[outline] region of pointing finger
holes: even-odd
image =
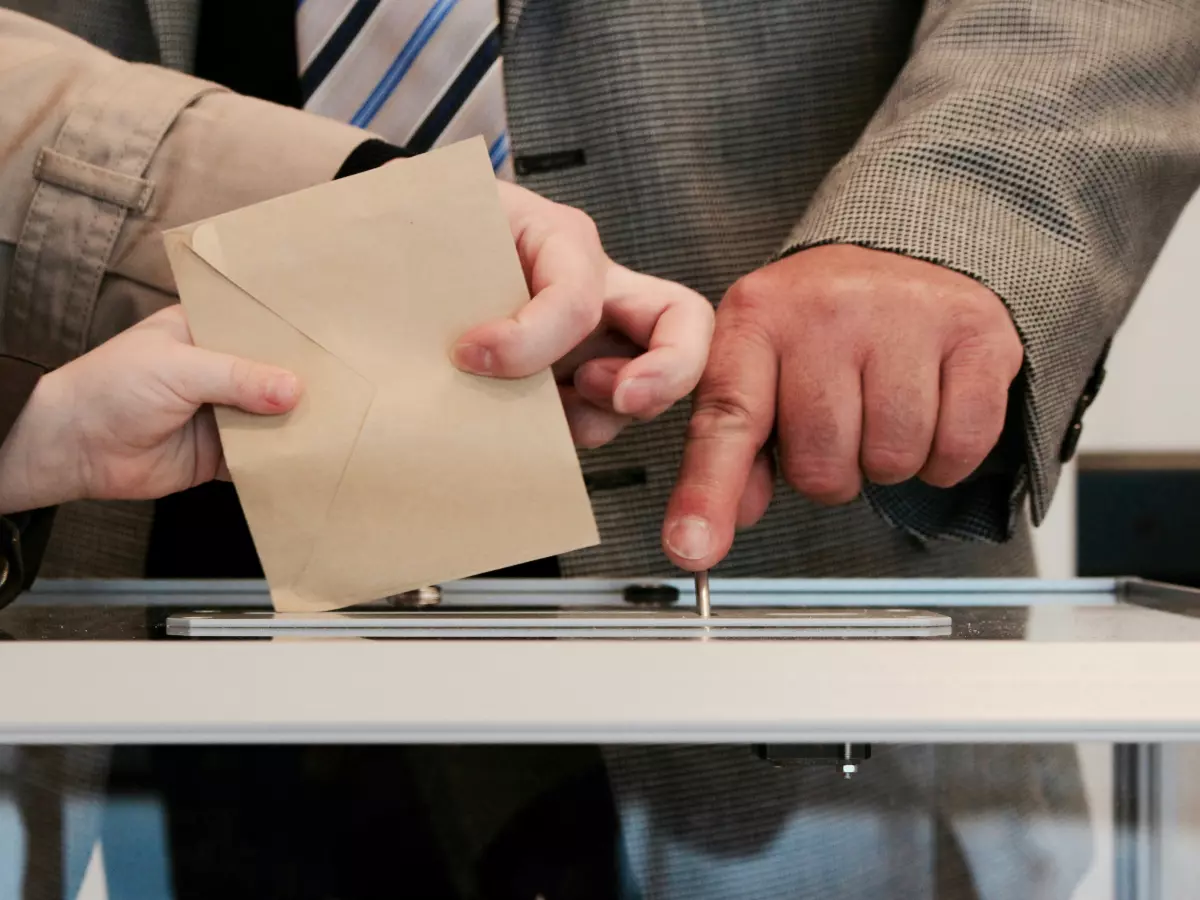
[[[723,331],[718,330],[707,369],[697,392],[679,477],[669,504],[663,533],[664,549],[675,564],[690,570],[710,568],[724,556],[732,544],[739,507],[757,455],[772,431],[778,364],[775,351],[765,336],[755,329],[732,324]]]

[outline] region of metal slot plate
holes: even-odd
[[[316,613],[282,613],[259,611],[204,611],[171,615],[166,622],[167,635],[186,637],[263,638],[287,636],[446,639],[500,639],[527,638],[610,639],[747,638],[776,639],[795,637],[935,637],[951,635],[951,619],[944,614],[919,610],[876,608],[741,608],[715,611],[707,619],[688,609],[646,610],[629,609],[513,610],[359,611]]]

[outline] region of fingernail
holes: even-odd
[[[631,377],[619,383],[613,393],[613,406],[615,411],[624,415],[629,415],[636,411],[645,410],[650,404],[653,399],[654,387],[653,380],[645,377]]]
[[[468,343],[456,345],[453,350],[453,360],[458,367],[467,371],[478,374],[491,374],[493,366],[493,355],[491,350],[478,344]]]
[[[711,539],[711,528],[706,520],[696,516],[686,516],[673,522],[667,533],[667,544],[670,550],[680,558],[693,561],[705,558],[710,553]]]
[[[297,378],[293,374],[284,373],[272,377],[268,383],[266,391],[266,397],[269,403],[275,406],[282,407],[289,405],[294,401],[298,388]]]

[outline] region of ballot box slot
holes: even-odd
[[[634,609],[514,609],[400,610],[303,613],[256,611],[199,611],[168,616],[166,634],[180,637],[345,636],[401,638],[501,638],[642,639],[711,638],[872,637],[938,637],[951,635],[951,619],[943,613],[910,609],[867,609],[767,608],[716,610],[706,619],[689,609]]]

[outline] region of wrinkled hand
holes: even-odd
[[[656,417],[693,390],[703,371],[713,327],[713,308],[702,296],[678,284],[634,272],[613,262],[604,251],[592,220],[579,210],[550,201],[517,186],[502,182],[499,187],[533,299],[512,318],[482,325],[464,335],[454,349],[453,360],[464,371],[506,378],[523,377],[553,367],[575,442],[580,447],[596,447],[613,440],[629,422]]]
[[[289,411],[298,400],[299,384],[292,374],[271,366],[197,348],[192,343],[182,308],[176,305],[154,315],[65,366],[43,377],[0,453],[0,504],[6,512],[39,507],[79,498],[114,499],[153,499],[226,475],[216,425],[208,404],[230,405],[252,413],[271,415]]]
[[[720,305],[710,358],[697,394],[681,471],[663,527],[664,548],[675,563],[691,570],[711,567],[728,553],[736,527],[748,527],[761,517],[769,504],[774,480],[772,442],[787,483],[819,504],[844,504],[858,495],[864,478],[885,486],[916,477],[941,488],[955,485],[973,472],[997,443],[1003,427],[1009,387],[1022,364],[1023,348],[1006,308],[995,294],[966,276],[926,262],[883,252],[836,245],[806,250],[745,276],[730,289]]]

